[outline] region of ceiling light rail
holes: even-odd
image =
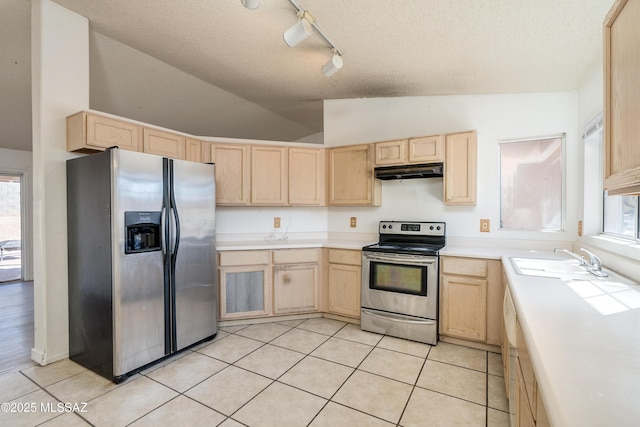
[[[283,37],[286,44],[290,47],[294,47],[304,40],[312,34],[312,28],[318,34],[331,49],[333,54],[330,60],[321,67],[322,72],[327,78],[331,76],[343,67],[342,53],[315,22],[314,18],[309,12],[305,10],[294,0],[288,0],[291,5],[296,9],[296,14],[299,19],[297,23],[284,32]],[[246,8],[252,10],[258,8],[260,4],[260,0],[241,0],[242,5]]]

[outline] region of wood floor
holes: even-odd
[[[0,373],[35,364],[30,357],[31,349],[34,345],[34,300],[33,281],[22,282],[0,283]]]

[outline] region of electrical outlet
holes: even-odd
[[[350,227],[352,228],[356,228],[357,226],[357,218],[355,217],[350,217]]]
[[[281,218],[279,217],[274,217],[274,228],[280,228],[281,226]]]
[[[488,219],[480,219],[480,231],[483,232],[489,232],[490,230],[490,220]]]

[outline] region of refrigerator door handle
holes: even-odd
[[[161,213],[161,230],[165,230],[167,218],[166,219],[167,214],[167,210],[166,206],[162,206]],[[167,248],[168,246],[166,240],[165,242],[165,238],[161,238],[161,248],[163,256],[167,256]]]
[[[170,185],[170,198],[171,208],[173,215],[173,224],[174,228],[172,234],[174,239],[172,251],[173,257],[177,256],[180,240],[180,222],[178,210],[176,204],[175,197],[174,184],[173,163],[170,159],[171,164]],[[173,264],[172,268],[175,268],[175,261],[174,259]]]

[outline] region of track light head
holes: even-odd
[[[329,77],[336,73],[337,71],[341,69],[343,65],[343,61],[341,56],[337,54],[333,54],[331,59],[321,67],[322,72],[324,76]]]
[[[294,25],[286,31],[285,30],[284,37],[285,43],[290,47],[294,47],[305,39],[312,34],[312,30],[311,23],[307,19],[303,17]]]
[[[253,10],[258,8],[260,4],[260,0],[241,0],[242,5],[246,8],[252,10]]]

